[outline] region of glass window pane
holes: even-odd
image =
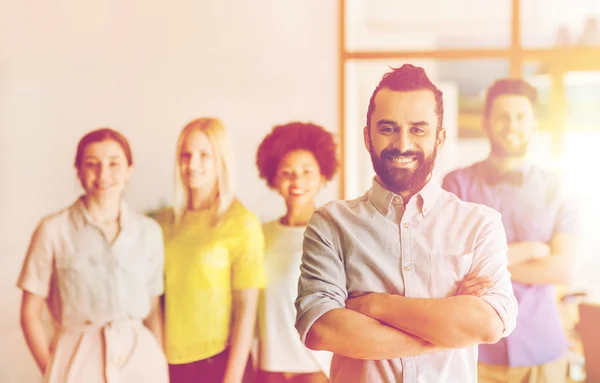
[[[557,0],[520,0],[521,8],[521,19],[522,43],[524,47],[535,48],[547,48],[559,46],[600,46],[600,0],[579,0],[575,1]]]
[[[562,84],[564,88],[564,106],[565,110],[564,131],[600,131],[600,125],[600,90],[600,71],[576,72],[565,72],[562,76]],[[544,71],[544,66],[536,63],[526,63],[523,68],[524,78],[538,89],[539,95],[538,116],[540,120],[540,129],[549,131],[555,128],[556,126],[549,111],[562,106],[551,103],[557,102],[551,93],[553,89],[552,77]],[[555,96],[560,100],[562,95]]]
[[[547,155],[544,164],[552,164],[560,171],[563,180],[562,185],[570,197],[570,203],[579,209],[579,230],[581,251],[578,253],[577,270],[578,279],[572,288],[587,290],[591,288],[596,297],[600,297],[599,285],[596,283],[600,262],[597,256],[600,250],[600,241],[598,219],[600,215],[600,204],[596,195],[600,185],[600,180],[591,169],[600,162],[600,100],[597,95],[600,94],[600,71],[586,72],[565,72],[558,76],[557,81],[562,77],[562,81],[556,86],[549,74],[545,71],[543,66],[535,62],[524,64],[523,71],[524,78],[538,89],[540,100],[538,109],[540,114],[540,130],[553,138],[552,143],[555,150],[549,157]],[[554,121],[553,112],[564,108],[564,122]],[[537,153],[536,158],[541,159],[542,153]],[[557,94],[562,87],[564,94]]]
[[[510,44],[511,0],[421,0],[417,1],[407,0],[346,0],[346,48],[351,51],[364,50],[442,50],[456,48],[506,48]]]

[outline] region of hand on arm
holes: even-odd
[[[473,272],[468,275],[463,280],[458,283],[457,291],[455,295],[469,295],[479,297],[487,294],[488,290],[493,287],[493,283],[490,277],[486,276],[479,276],[477,272]]]
[[[50,352],[41,316],[41,311],[45,304],[45,300],[24,290],[22,297],[20,320],[23,333],[27,344],[39,368],[43,374],[47,368]]]
[[[573,277],[574,259],[578,251],[579,239],[575,234],[559,233],[552,238],[549,248],[549,256],[529,260],[529,261],[509,267],[512,280],[522,283],[535,285],[538,284],[567,284],[571,282]]]

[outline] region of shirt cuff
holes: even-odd
[[[34,295],[40,297],[44,299],[48,298],[49,292],[49,286],[36,280],[32,278],[28,278],[25,276],[21,276],[17,282],[17,287]]]
[[[155,297],[164,295],[164,287],[163,283],[158,283],[149,286],[149,293],[151,297]]]
[[[503,323],[503,332],[502,336],[503,338],[509,335],[514,329],[516,325],[516,313],[513,315],[508,311],[505,305],[498,301],[498,297],[490,296],[482,296],[481,298],[487,303],[496,311]]]
[[[305,344],[306,337],[308,332],[316,320],[329,311],[333,309],[339,308],[343,308],[339,303],[333,300],[328,300],[317,305],[311,308],[303,313],[298,320],[296,324],[296,328],[300,336],[302,343]]]

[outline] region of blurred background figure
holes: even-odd
[[[594,46],[596,47],[600,46],[600,26],[597,17],[589,16],[585,21],[579,41],[578,40],[579,45],[584,46],[590,47]]]
[[[491,151],[487,159],[451,173],[445,177],[443,187],[465,201],[487,205],[501,213],[508,241],[508,264],[514,292],[519,304],[517,325],[513,333],[495,344],[479,346],[479,360],[478,377],[480,382],[512,381],[510,376],[519,377],[514,382],[565,382],[567,375],[567,342],[559,314],[555,284],[570,284],[574,275],[574,266],[580,240],[576,235],[578,228],[577,211],[571,200],[565,194],[559,177],[525,160],[527,149],[537,125],[534,109],[537,102],[537,90],[522,79],[501,79],[492,84],[487,92],[484,115],[484,129],[490,141]]]
[[[258,292],[264,285],[263,255],[264,251],[263,233],[259,219],[239,202],[235,196],[232,149],[223,124],[215,118],[199,118],[188,123],[179,134],[176,151],[174,203],[172,208],[160,212],[157,217],[164,230],[165,240],[165,297],[164,301],[166,350],[172,382],[240,383],[246,371],[255,323]]]
[[[168,383],[167,364],[162,349],[162,331],[159,298],[163,293],[163,248],[161,228],[154,221],[131,210],[123,200],[123,192],[133,170],[133,158],[129,144],[125,137],[111,129],[104,128],[87,133],[79,142],[74,165],[85,193],[71,205],[42,219],[33,235],[17,285],[23,290],[21,313],[22,328],[30,350],[44,376],[44,382],[92,382],[105,383],[135,381]],[[41,312],[47,303],[55,329],[51,342],[47,342]]]
[[[303,235],[307,224],[316,207],[315,198],[326,182],[333,178],[338,168],[337,150],[333,135],[320,126],[310,123],[293,122],[277,126],[262,140],[257,152],[257,164],[261,178],[285,200],[286,212],[284,216],[264,224],[265,244],[265,264],[267,283],[259,305],[259,382],[271,383],[282,382],[326,382],[328,379],[332,354],[328,352],[309,350],[300,340],[294,326],[296,311],[294,305],[300,273]]]

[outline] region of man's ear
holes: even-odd
[[[483,122],[482,124],[484,133],[489,139],[490,135],[490,126],[489,119],[484,116],[483,118]]]
[[[437,131],[436,136],[436,145],[438,149],[442,148],[444,144],[447,137],[447,130],[443,127]]]
[[[370,135],[370,131],[368,127],[366,125],[363,129],[363,135],[365,147],[370,153],[371,144]]]

